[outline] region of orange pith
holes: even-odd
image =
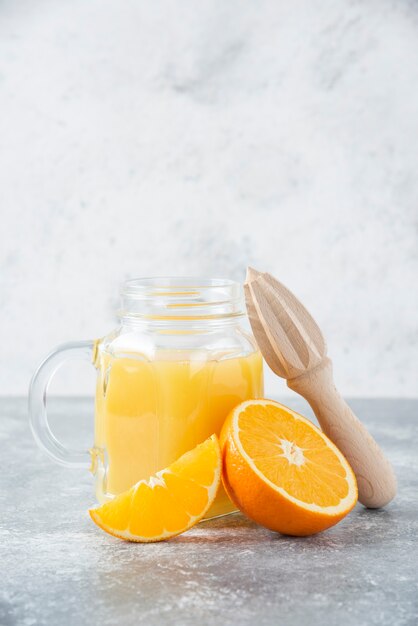
[[[221,470],[221,456],[218,438],[214,435],[185,454],[167,468],[149,479],[141,481],[128,490],[102,506],[89,511],[91,517],[96,524],[110,534],[126,540],[141,542],[160,541],[184,532],[197,523],[205,514],[213,502],[220,484]]]
[[[268,400],[250,400],[239,405],[231,412],[224,425],[220,436],[223,459],[223,480],[226,491],[235,504],[249,517],[272,530],[293,535],[309,535],[325,529],[340,521],[354,506],[357,500],[357,487],[354,475],[347,461],[332,442],[308,420],[276,402]]]

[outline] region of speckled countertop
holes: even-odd
[[[25,399],[0,399],[0,622],[1,626],[24,625],[81,626],[85,624],[120,625],[264,625],[401,625],[416,626],[418,620],[418,400],[355,400],[350,404],[364,420],[393,462],[399,479],[399,496],[386,510],[368,511],[359,505],[339,526],[312,538],[291,538],[278,535],[257,526],[238,514],[201,524],[187,533],[165,543],[144,545],[123,543],[102,533],[90,522],[86,510],[93,502],[91,483],[88,473],[57,466],[36,449],[28,428]],[[80,441],[91,435],[88,427],[91,404],[87,400],[60,400],[53,408],[64,437],[73,429]],[[303,405],[293,398],[288,404],[309,414]]]

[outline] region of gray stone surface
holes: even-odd
[[[85,624],[118,625],[274,625],[416,625],[418,621],[418,560],[417,555],[418,504],[418,400],[354,400],[351,404],[387,452],[395,466],[399,481],[399,497],[383,511],[368,511],[359,505],[342,523],[322,534],[309,538],[284,537],[257,526],[238,514],[202,524],[181,536],[165,543],[144,545],[124,543],[103,533],[91,523],[86,509],[94,503],[90,476],[86,472],[66,469],[56,465],[36,449],[29,430],[24,399],[2,399],[0,403],[0,505],[0,626],[25,625],[81,626]],[[82,440],[89,437],[91,401],[73,399],[55,402],[53,412],[63,438]],[[293,398],[288,403],[308,413],[305,406]]]

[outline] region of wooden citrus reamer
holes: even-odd
[[[274,372],[287,380],[288,387],[305,397],[313,409],[322,429],[347,458],[357,478],[360,503],[371,508],[382,507],[393,499],[396,493],[396,479],[391,465],[373,438],[347,405],[334,385],[331,360],[327,356],[326,344],[319,327],[308,312],[292,293],[271,275],[248,268],[246,281],[244,285],[247,309],[252,329],[265,360]]]

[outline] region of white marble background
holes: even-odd
[[[417,270],[418,188],[418,2],[384,0],[297,0],[289,3],[272,0],[152,0],[3,0],[0,5],[0,270],[1,394],[24,394],[35,365],[57,342],[102,335],[113,327],[119,282],[130,276],[170,274],[207,274],[243,279],[246,264],[275,273],[311,309],[326,334],[338,384],[347,396],[418,396]],[[60,377],[56,390],[69,393],[84,392],[92,382],[83,368],[83,376]],[[268,378],[267,393],[284,393],[284,383]]]

